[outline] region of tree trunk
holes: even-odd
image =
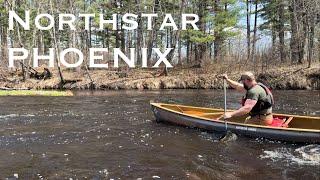
[[[290,8],[290,12],[291,18],[290,16],[291,26],[291,39],[290,43],[291,53],[291,61],[294,63],[298,62],[298,63],[302,64],[303,62],[304,51],[305,43],[305,34],[306,30],[304,26],[305,20],[304,14],[302,12],[303,7],[303,3],[299,1],[295,0],[291,0]]]
[[[199,1],[198,5],[199,7],[199,11],[198,13],[199,17],[198,26],[200,30],[201,31],[205,33],[206,31],[206,19],[205,21],[206,15],[207,1]],[[197,56],[195,57],[197,62],[197,66],[201,67],[201,64],[203,60],[207,53],[207,47],[206,43],[198,43],[197,48]]]
[[[115,43],[116,48],[120,48],[121,47],[120,42],[121,41],[120,34],[120,30],[118,29],[113,33],[115,33],[116,41],[116,45]]]
[[[190,50],[191,48],[190,47],[191,45],[190,40],[187,40],[187,51],[186,49],[187,53],[186,51],[187,55],[186,53],[187,59],[187,64],[189,64],[191,60],[190,59],[190,53],[191,55]]]
[[[279,8],[279,26],[278,24],[279,29],[278,30],[279,34],[279,38],[280,46],[279,44],[280,58],[281,62],[284,62],[286,57],[285,52],[285,48],[284,35],[285,37],[284,30],[284,1],[280,1]]]
[[[219,30],[215,29],[214,34],[215,39],[214,40],[214,59],[216,63],[220,61],[221,55],[221,50],[222,42],[219,32]],[[214,12],[217,13],[221,10],[219,6],[220,0],[215,0],[214,3]]]
[[[142,47],[141,44],[143,40],[143,34],[141,26],[138,26],[137,31],[136,49],[140,49]],[[139,17],[137,19],[138,24],[140,25],[142,21],[141,18],[141,13],[140,0],[135,0],[135,1],[137,8],[138,15]],[[137,60],[141,60],[142,57],[141,56],[140,50],[137,50],[136,53],[136,58]]]
[[[152,61],[151,60],[152,54],[152,49],[154,45],[154,41],[158,40],[157,39],[157,30],[156,26],[157,22],[157,19],[153,20],[152,19],[153,28],[149,34],[149,36],[147,44],[148,49],[147,56],[148,62]],[[153,12],[156,13],[158,12],[159,6],[159,0],[154,0],[154,5]]]
[[[60,79],[60,89],[65,83],[65,81],[63,77],[60,65],[60,61],[59,50],[57,39],[55,27],[53,28],[52,29],[52,37],[54,45],[56,52],[56,58],[55,58],[57,66],[58,66],[58,70]],[[51,14],[53,14],[53,5],[52,0],[48,1],[50,2],[50,6]]]
[[[8,46],[8,39],[7,28],[5,27],[1,27],[1,59],[2,59],[1,61],[3,64],[7,64],[8,58],[7,50]]]
[[[257,37],[257,25],[258,9],[258,0],[256,0],[255,3],[255,8],[254,25],[253,36],[252,49],[252,53],[251,58],[254,62],[255,58],[254,60],[256,45]]]
[[[249,0],[246,0],[246,9],[247,25],[247,60],[250,61],[250,57],[251,49],[250,50],[251,44],[251,36],[250,38],[251,32],[250,21],[251,17],[250,19],[251,15],[251,6]]]
[[[220,37],[218,33],[213,33],[215,34],[214,47],[214,58],[216,63],[220,61],[221,57],[221,50],[222,42]]]
[[[314,41],[315,27],[315,19],[313,15],[313,14],[310,15],[312,16],[308,18],[309,21],[308,28],[309,26],[308,31],[308,69],[309,67],[310,69],[311,65],[313,58]]]
[[[176,32],[171,34],[173,34],[171,38],[170,44],[170,48],[174,48],[173,49],[168,55],[168,61],[172,61],[177,43],[180,39],[181,30],[176,30],[178,31],[174,31]],[[184,11],[185,3],[186,0],[181,0],[179,16],[181,16]],[[168,39],[167,40],[168,42]]]
[[[182,42],[180,38],[178,41],[178,65],[182,65],[182,53],[181,55],[182,49]]]

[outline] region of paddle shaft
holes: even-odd
[[[223,79],[224,93],[224,116],[225,128],[227,132],[227,127],[226,116],[227,102],[226,87],[226,79]]]
[[[223,82],[224,90],[224,116],[226,113],[227,106],[226,108],[227,105],[227,101],[226,103],[227,98],[226,91],[226,81],[224,78]]]

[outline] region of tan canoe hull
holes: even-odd
[[[293,117],[290,123],[288,128],[282,127],[274,127],[264,126],[249,124],[243,124],[245,117],[242,117],[228,121],[227,122],[227,130],[237,134],[251,137],[256,138],[265,138],[275,140],[296,142],[313,143],[320,143],[320,117],[297,116],[293,115],[281,114],[276,114],[274,115],[288,117]],[[154,113],[157,122],[167,122],[179,125],[203,129],[211,131],[226,131],[225,122],[216,118],[223,113],[223,109],[204,108],[200,107],[187,106],[171,104],[157,103],[151,103],[152,110]]]

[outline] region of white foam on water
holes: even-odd
[[[274,150],[270,151],[269,150],[265,150],[263,155],[259,155],[261,159],[270,159],[275,162],[282,161],[292,164],[305,165],[319,166],[320,164],[320,145],[313,144],[311,145],[303,146],[295,149],[285,148],[278,148]]]
[[[103,175],[104,177],[108,177],[109,173],[110,172],[106,169],[102,169],[104,170],[100,170],[99,173]]]
[[[198,136],[203,139],[207,141],[215,142],[214,141],[216,140],[213,136],[212,134],[205,132],[201,132]]]
[[[33,114],[28,114],[24,115],[20,115],[23,117],[35,117],[35,115]]]
[[[18,114],[10,114],[6,115],[0,115],[0,119],[4,119],[8,118],[17,117],[20,115]]]
[[[11,118],[22,117],[33,117],[36,115],[32,114],[27,114],[23,115],[22,113],[22,115],[18,114],[8,114],[6,115],[0,115],[0,121],[2,119],[7,120]]]

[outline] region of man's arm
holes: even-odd
[[[231,87],[241,92],[245,92],[246,91],[244,87],[243,88],[243,84],[239,83],[228,78],[229,77],[225,74],[221,76],[227,81],[227,82]]]
[[[248,114],[250,112],[257,102],[257,100],[248,99],[245,101],[245,105],[243,106],[239,109],[235,111],[231,112],[227,112],[225,116],[226,119],[233,117],[242,116]]]
[[[255,105],[258,102],[255,100],[247,99],[245,102],[244,106],[243,106],[239,109],[233,112],[232,113],[232,117],[239,116],[241,116],[249,113]]]

